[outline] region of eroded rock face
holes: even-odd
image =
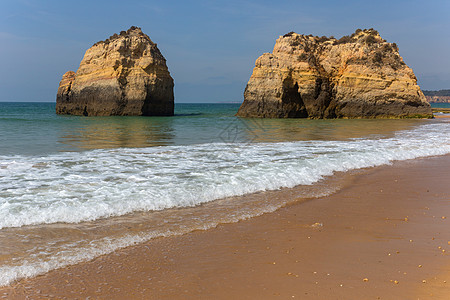
[[[306,36],[291,32],[279,38],[276,42],[273,53],[265,53],[256,60],[255,67],[244,93],[244,101],[236,115],[243,117],[291,118],[383,118],[422,117],[432,117],[431,109],[418,85],[414,72],[404,63],[395,43],[391,44],[382,39],[374,29],[358,30],[353,34],[337,40],[333,38]]]
[[[450,96],[425,96],[428,102],[431,103],[450,103]]]
[[[87,50],[76,73],[70,71],[64,74],[58,89],[56,104],[56,113],[63,114],[94,116],[127,115],[168,116],[174,114],[174,107],[173,80],[166,65],[166,61],[154,42],[138,28],[133,26],[127,31],[122,31],[119,35],[115,34],[108,39],[97,43]]]

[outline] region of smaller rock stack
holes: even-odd
[[[154,42],[136,26],[113,36],[106,40],[98,42],[87,50],[77,72],[70,71],[64,74],[58,88],[56,104],[56,114],[63,114],[93,116],[110,116],[114,115],[121,116],[169,116],[174,114],[174,95],[173,91],[174,83],[166,65],[166,61]]]

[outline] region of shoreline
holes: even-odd
[[[79,298],[91,296],[97,298],[197,299],[201,297],[212,299],[285,299],[289,298],[312,299],[359,299],[363,298],[396,299],[429,299],[448,299],[450,295],[450,230],[448,224],[450,220],[450,191],[447,186],[450,163],[450,155],[396,162],[392,165],[372,168],[354,177],[352,184],[329,196],[289,205],[274,212],[235,223],[223,224],[205,231],[195,231],[184,235],[156,239],[99,257],[91,261],[52,271],[40,276],[21,280],[10,286],[0,288],[0,297],[11,299],[22,299],[27,296],[36,297]]]

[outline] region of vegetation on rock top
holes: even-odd
[[[447,90],[440,90],[436,91],[428,90],[423,90],[424,95],[427,96],[450,96],[450,89],[445,89]]]

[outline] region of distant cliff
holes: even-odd
[[[255,67],[244,93],[244,101],[236,115],[243,117],[294,118],[377,118],[432,117],[430,105],[417,84],[417,80],[413,72],[404,62],[395,43],[389,43],[382,39],[376,30],[358,30],[350,36],[345,36],[340,39],[302,35],[292,32],[280,37],[276,42],[272,53],[265,53],[256,60]]]
[[[57,114],[67,114],[91,116],[128,115],[173,115],[174,107],[173,80],[166,65],[166,61],[154,42],[137,27],[133,26],[128,30],[112,36],[107,40],[98,42],[87,50],[76,73],[71,71],[64,74],[60,83],[57,94],[56,109]]]
[[[429,103],[450,103],[450,90],[429,91],[428,91],[424,90],[423,92],[427,99]]]

